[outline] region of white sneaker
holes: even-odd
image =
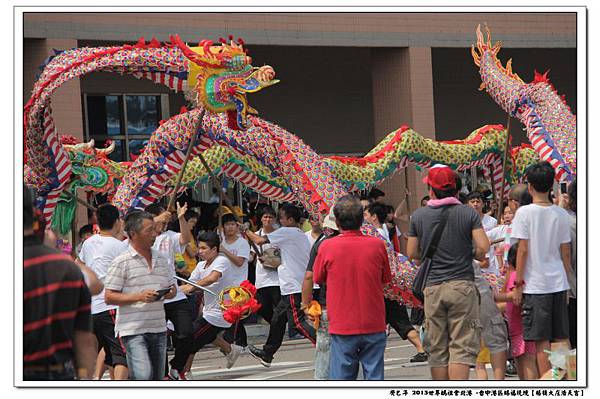
[[[229,369],[233,366],[239,357],[242,352],[244,348],[240,346],[233,344],[231,346],[231,351],[225,356],[227,361],[226,368]]]
[[[194,380],[194,376],[191,370],[186,373],[184,373],[184,375],[187,381],[188,380]]]

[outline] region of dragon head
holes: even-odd
[[[72,170],[71,185],[71,189],[79,187],[91,192],[112,194],[122,177],[117,163],[110,160],[108,156],[115,150],[116,146],[114,140],[110,145],[105,148],[95,148],[93,139],[86,143],[70,136],[65,135],[60,137],[60,142],[67,154],[71,163]]]
[[[271,66],[253,67],[251,64],[252,60],[246,53],[241,38],[235,43],[231,35],[229,44],[222,38],[217,46],[210,40],[202,40],[197,47],[189,47],[177,36],[171,36],[171,42],[179,48],[188,60],[188,85],[196,101],[207,109],[213,112],[226,112],[228,116],[229,127],[236,130],[246,130],[249,126],[247,114],[258,114],[248,103],[245,93],[253,93],[279,82],[274,79],[276,73]]]

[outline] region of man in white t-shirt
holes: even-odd
[[[222,290],[228,287],[239,285],[237,273],[234,266],[228,258],[220,254],[220,239],[217,233],[211,232],[200,233],[198,240],[198,249],[201,260],[190,276],[189,280],[209,290],[216,295],[204,293],[204,305],[202,315],[194,321],[192,339],[186,342],[170,361],[171,369],[167,377],[172,380],[186,380],[183,371],[189,356],[195,353],[204,346],[214,341],[219,333],[230,328],[231,324],[224,319],[222,310],[218,301],[218,296]],[[227,362],[227,368],[231,368],[236,361],[242,351],[242,347],[224,342],[222,348],[226,354]],[[186,294],[190,294],[199,289],[191,285],[187,284],[181,287]]]
[[[241,237],[236,219],[233,214],[229,213],[222,216],[223,236],[221,237],[220,252],[232,263],[233,267],[232,272],[235,277],[234,285],[238,285],[248,278],[248,261],[250,257],[250,246],[247,241]],[[236,344],[243,347],[247,347],[247,336],[243,321],[240,321],[237,326],[232,326],[224,335],[224,339],[229,342],[235,341]]]
[[[300,209],[292,204],[284,204],[280,209],[279,219],[282,227],[265,237],[260,236],[250,231],[246,232],[247,236],[257,245],[261,245],[269,243],[276,245],[281,249],[282,264],[278,268],[278,272],[281,294],[281,300],[274,309],[274,313],[270,325],[269,336],[265,345],[260,349],[248,344],[248,349],[253,356],[260,360],[265,367],[270,367],[274,355],[281,345],[285,333],[285,329],[288,319],[293,321],[297,330],[315,344],[316,334],[314,327],[305,320],[305,315],[302,309],[301,297],[302,285],[308,263],[310,250],[310,244],[304,233],[299,227],[302,216]]]
[[[100,233],[89,237],[83,244],[78,258],[90,268],[103,283],[107,274],[109,267],[114,259],[128,249],[128,244],[120,239],[123,237],[123,224],[117,208],[111,204],[103,204],[98,207],[97,216]],[[121,338],[115,336],[115,319],[118,306],[105,304],[105,291],[103,290],[100,294],[92,296],[91,305],[94,333],[98,341],[99,349],[103,348],[105,352],[105,358],[104,363],[109,367],[113,368],[113,376],[115,380],[128,380],[128,372],[125,348]]]
[[[161,205],[157,203],[148,206],[146,210],[154,216],[155,228],[158,235],[152,248],[166,255],[173,277],[176,276],[175,255],[184,251],[186,246],[192,238],[192,235],[188,223],[185,218],[185,213],[187,210],[187,204],[181,206],[177,202],[177,216],[180,232],[176,232],[171,230],[166,230],[171,219],[171,213],[165,210]],[[175,333],[173,340],[173,345],[176,351],[181,347],[186,345],[185,342],[190,339],[192,331],[192,307],[186,296],[177,285],[177,293],[175,297],[164,301],[165,314],[167,319],[171,321],[174,327]]]
[[[258,310],[258,314],[265,320],[270,323],[272,318],[274,309],[281,299],[278,273],[276,268],[265,266],[260,258],[256,259],[256,273],[255,286],[257,289],[256,298],[262,307]],[[260,236],[265,236],[272,233],[276,230],[276,213],[270,206],[264,208],[260,219],[262,227],[255,233]],[[258,247],[263,253],[267,249],[275,247],[273,244],[263,244]]]
[[[519,240],[516,265],[516,278],[513,301],[517,305],[522,305],[523,337],[525,341],[535,341],[539,374],[543,375],[551,366],[545,351],[550,349],[550,341],[560,341],[568,343],[569,331],[567,300],[567,293],[569,286],[567,275],[571,268],[570,235],[570,219],[567,212],[549,201],[548,194],[553,185],[556,172],[548,162],[541,162],[530,167],[527,172],[528,189],[533,199],[532,204],[520,207],[515,215],[512,226],[512,237]]]

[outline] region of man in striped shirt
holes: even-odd
[[[91,377],[95,358],[94,341],[90,311],[90,294],[80,270],[67,255],[43,245],[41,239],[33,233],[33,196],[30,190],[24,185],[24,256],[23,285],[24,291],[23,314],[24,330],[23,343],[24,349],[23,380],[72,380],[77,377],[84,379]]]
[[[161,380],[165,374],[166,352],[166,324],[163,298],[169,299],[175,297],[176,291],[175,281],[168,261],[164,254],[152,248],[157,235],[152,215],[144,211],[133,211],[126,217],[125,228],[130,244],[127,250],[113,260],[105,279],[105,303],[118,306],[115,329],[125,344],[130,378],[134,380]],[[160,295],[159,290],[169,290],[164,296]]]

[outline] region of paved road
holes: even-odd
[[[307,339],[291,340],[286,339],[280,349],[276,354],[271,367],[267,368],[249,354],[242,354],[232,369],[226,369],[224,356],[217,348],[211,345],[200,350],[195,356],[192,368],[193,380],[213,381],[224,380],[252,380],[256,381],[277,380],[314,380],[314,347]],[[416,349],[407,341],[402,339],[393,331],[388,338],[384,359],[386,380],[430,380],[430,375],[427,363],[410,363],[409,359],[416,354]],[[248,328],[248,343],[261,346],[266,340],[267,326],[256,325]],[[475,379],[474,371],[471,371],[471,379]],[[107,371],[102,379],[109,379]],[[174,354],[169,351],[169,359]],[[491,369],[487,372],[491,376]]]
[[[270,368],[263,367],[259,361],[249,355],[242,355],[232,369],[225,369],[225,359],[218,349],[212,348],[205,348],[196,354],[193,365],[192,370],[194,380],[312,380],[314,375],[314,348],[307,339],[285,341],[276,355]],[[426,363],[409,363],[409,359],[417,352],[408,341],[402,340],[397,334],[392,334],[388,339],[385,355],[385,380],[430,380],[430,373]],[[263,343],[266,337],[249,337],[250,343]],[[473,371],[470,378],[474,378]]]

